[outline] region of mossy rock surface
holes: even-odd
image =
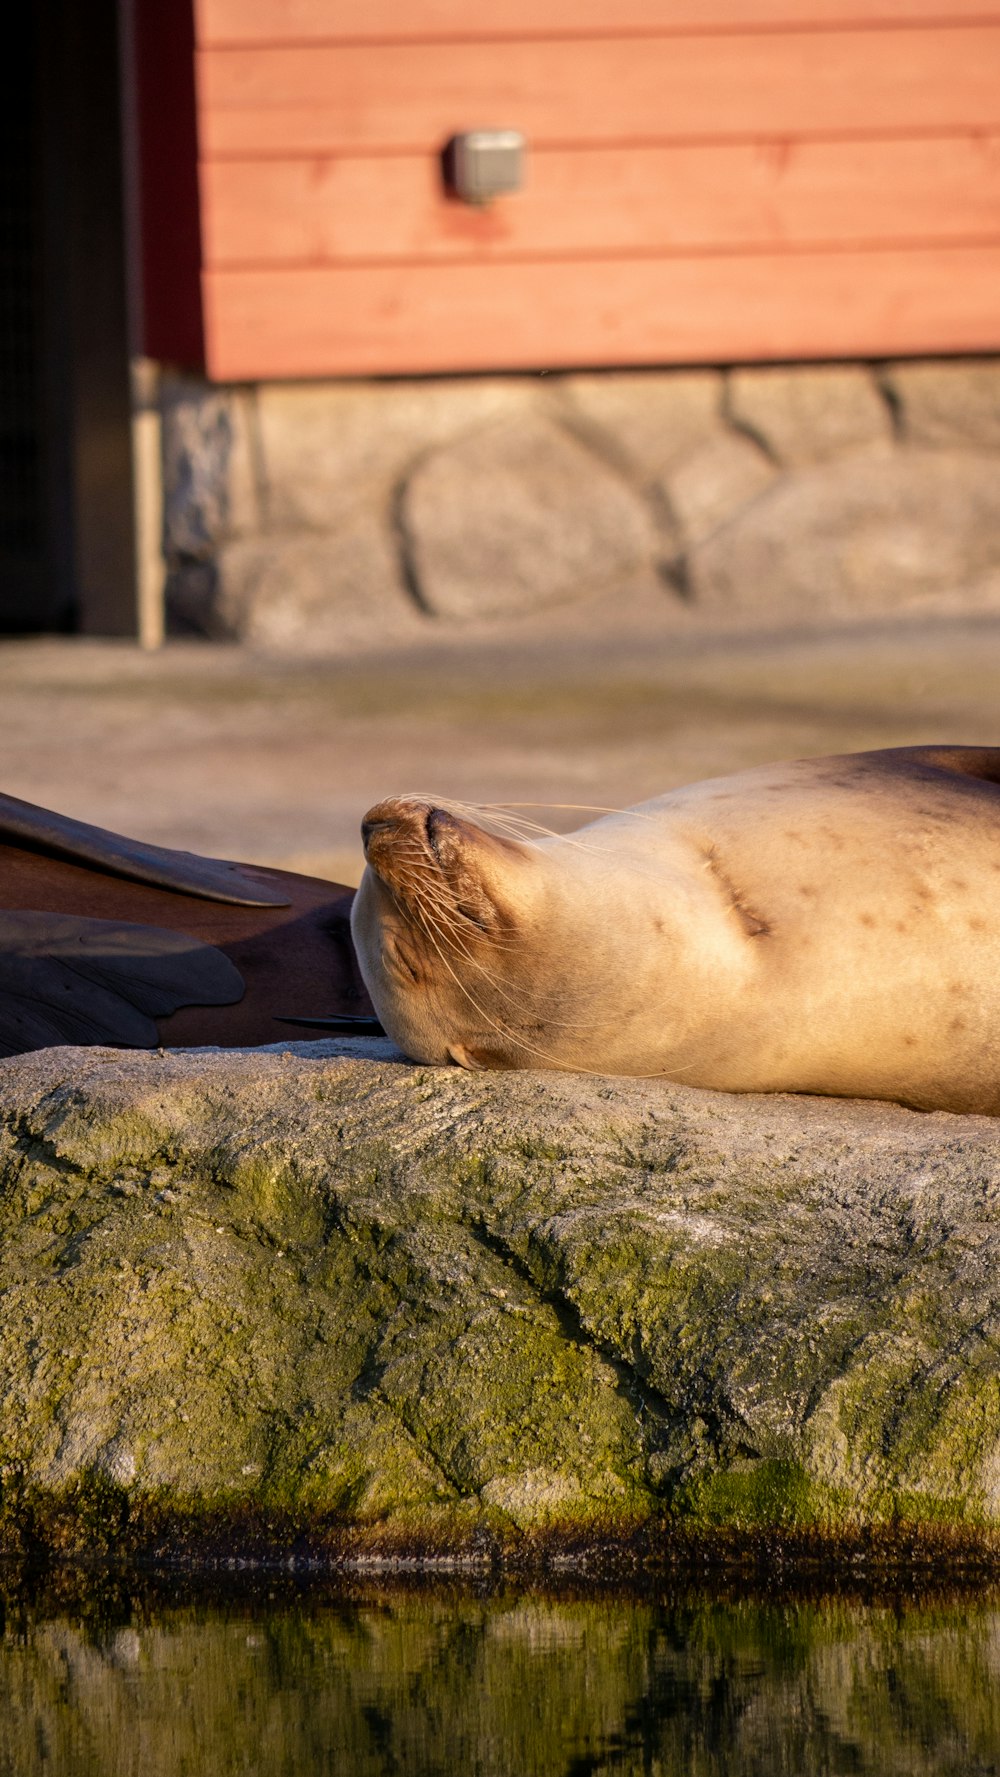
[[[647,1082],[537,1074],[476,1075],[408,1066],[385,1044],[325,1043],[272,1050],[144,1054],[59,1048],[0,1066],[0,1517],[9,1534],[19,1509],[109,1488],[125,1510],[141,1505],[189,1516],[250,1510],[272,1520],[460,1548],[481,1536],[563,1533],[620,1536],[660,1521],[690,1534],[806,1533],[820,1538],[899,1523],[994,1540],[1000,1520],[1000,1122],[829,1100],[725,1096]]]

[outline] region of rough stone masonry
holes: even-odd
[[[1000,610],[1000,359],[298,384],[216,389],[190,380],[167,379],[161,389],[168,600],[173,626],[279,651],[332,652],[362,640],[403,641],[434,626],[505,620],[576,601],[618,601],[632,586],[659,589],[664,621],[789,622],[878,614]]]
[[[4,1062],[0,1080],[0,1531],[26,1490],[37,1502],[88,1483],[196,1516],[221,1504],[455,1547],[479,1531],[514,1536],[549,1530],[619,1536],[658,1517],[681,1530],[836,1535],[852,1527],[902,1523],[989,1539],[1000,1521],[1000,1127],[990,1120],[810,1098],[730,1096],[647,1082],[534,1073],[478,1075],[408,1065],[385,1043],[328,1042],[257,1051],[145,1053],[57,1049]]]

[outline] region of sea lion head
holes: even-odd
[[[542,848],[489,830],[469,815],[408,795],[380,802],[363,818],[362,831],[367,867],[352,910],[352,933],[366,987],[386,1032],[411,1058],[431,1064],[455,1063],[470,1068],[504,1068],[573,1063],[553,1052],[553,1027],[566,1006],[567,986],[553,980],[549,936],[564,896],[558,871],[551,868]]]

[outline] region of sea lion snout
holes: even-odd
[[[446,894],[449,900],[466,895],[473,881],[478,884],[478,872],[468,853],[475,853],[479,830],[429,801],[409,796],[388,799],[374,806],[364,818],[361,829],[365,855],[372,872],[405,904],[414,900],[426,908],[430,896],[440,914],[442,910],[441,895]]]
[[[372,908],[372,927],[406,932],[408,950],[423,953],[428,947],[436,959],[455,948],[464,953],[472,943],[482,970],[486,965],[480,943],[501,941],[507,946],[519,945],[521,920],[538,895],[539,859],[533,848],[492,831],[472,815],[426,798],[400,795],[375,804],[362,819],[362,835],[368,868],[361,886],[361,908]],[[369,939],[361,931],[367,920],[362,910],[354,920],[355,940],[362,954]]]
[[[513,849],[475,824],[427,800],[409,797],[395,797],[376,804],[362,819],[361,832],[366,860],[382,879],[391,884],[404,866],[410,873],[419,864],[435,866],[444,874],[463,869],[468,848]]]
[[[361,834],[366,860],[378,874],[389,881],[393,860],[403,848],[401,842],[408,842],[410,851],[415,841],[422,852],[426,845],[425,823],[429,812],[429,804],[411,798],[395,797],[380,801],[366,813],[361,824]]]

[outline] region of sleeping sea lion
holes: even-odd
[[[105,1043],[127,1046],[210,1044],[231,1047],[280,1041],[288,1033],[280,1020],[335,1016],[335,1023],[377,1029],[356,963],[348,926],[353,890],[315,878],[150,846],[0,794],[0,1056],[58,1043]]]
[[[369,811],[362,828],[368,867],[353,905],[352,930],[364,979],[382,1025],[404,1052],[421,1062],[479,1068],[538,1067],[650,1076],[732,1091],[793,1091],[893,1099],[920,1108],[1000,1114],[1000,750],[943,746],[899,749],[773,765],[683,788],[560,837],[525,840],[418,797],[390,798]]]

